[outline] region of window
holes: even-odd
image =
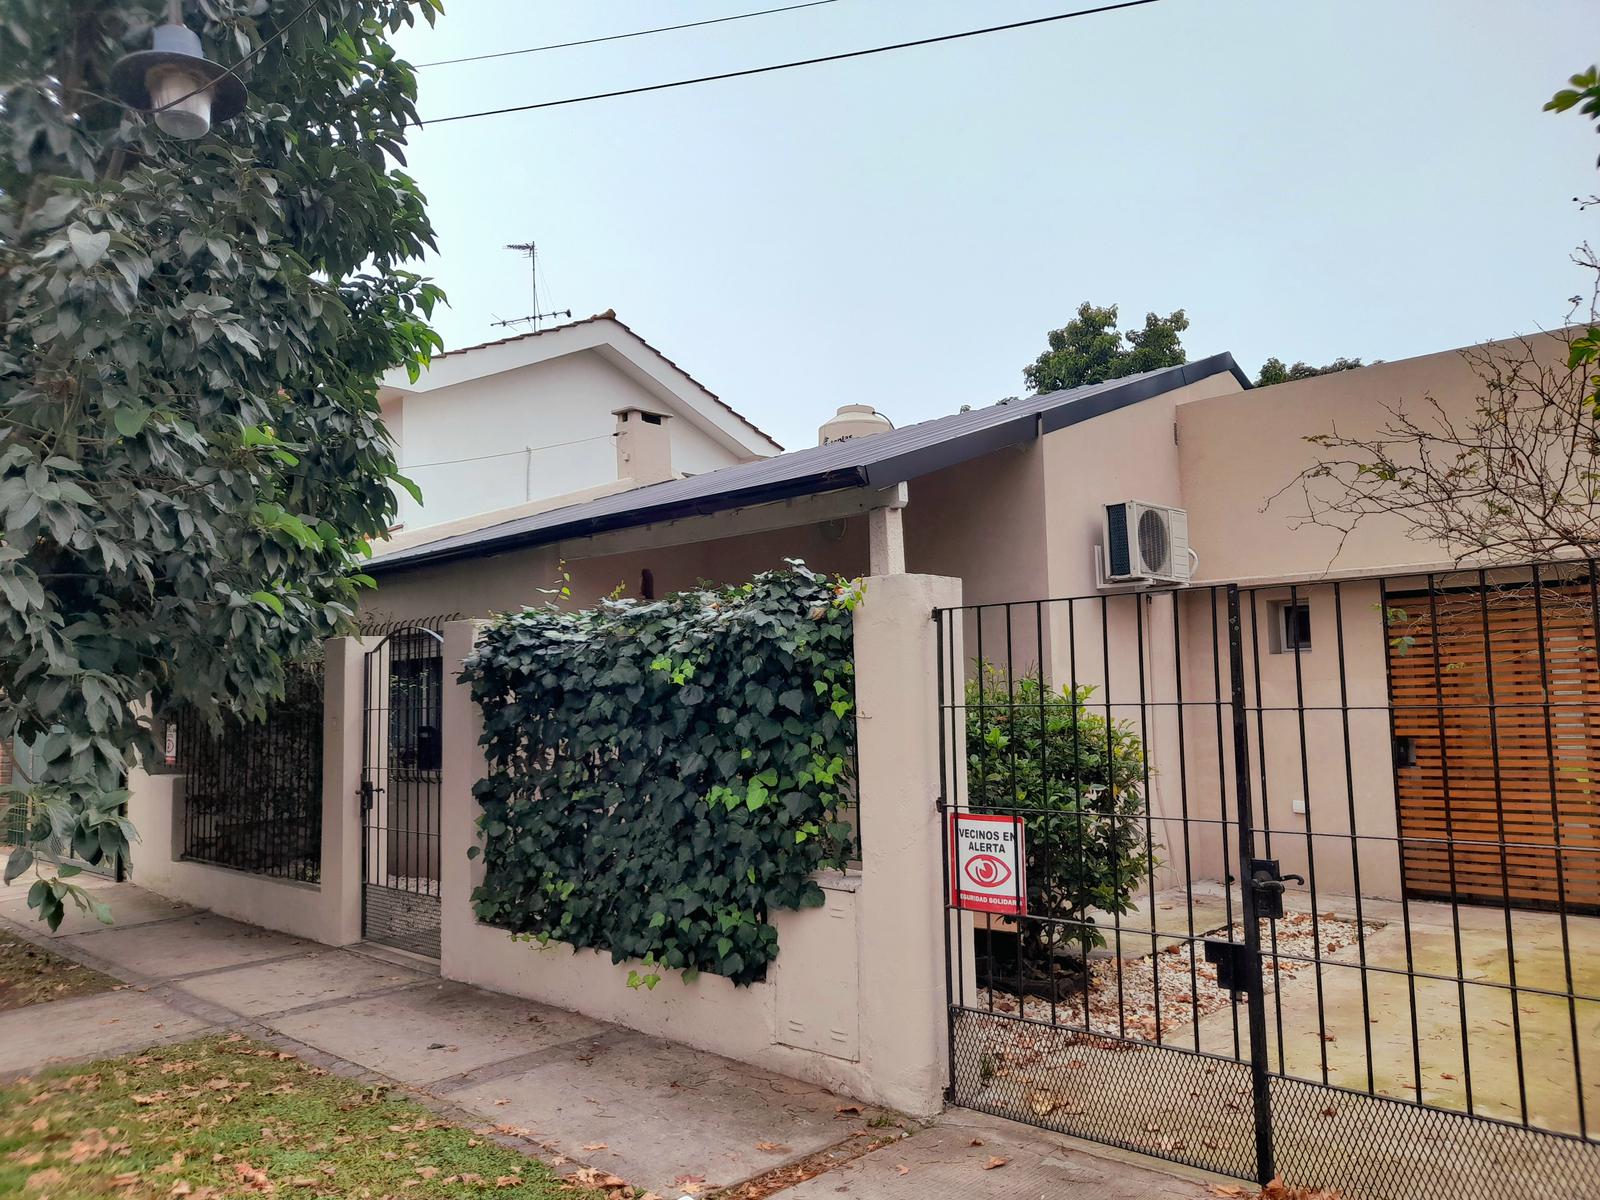
[[[1277,618],[1274,630],[1273,651],[1281,653],[1306,652],[1312,648],[1312,622],[1309,601],[1285,601],[1276,606]]]

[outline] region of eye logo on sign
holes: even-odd
[[[974,883],[983,888],[994,888],[1002,885],[1009,881],[1012,875],[1012,869],[1004,860],[991,854],[975,854],[968,858],[964,868],[967,875]]]

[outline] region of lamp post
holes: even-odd
[[[154,111],[157,126],[173,137],[188,140],[204,137],[214,123],[230,119],[245,108],[246,90],[241,80],[204,56],[199,35],[183,23],[180,0],[168,0],[167,21],[154,30],[152,49],[124,55],[112,68],[112,82],[120,99],[139,110]]]

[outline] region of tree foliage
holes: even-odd
[[[473,787],[481,806],[485,879],[473,896],[478,918],[521,934],[609,952],[615,962],[642,960],[629,984],[653,986],[662,970],[717,973],[744,985],[760,978],[779,949],[771,911],[822,905],[815,870],[846,865],[853,853],[853,833],[841,807],[850,789],[854,726],[852,619],[856,590],[792,563],[792,571],[764,573],[748,584],[680,593],[658,601],[606,600],[592,610],[527,609],[488,628],[461,675],[483,712],[490,775]]]
[[[1086,300],[1079,306],[1076,316],[1060,329],[1049,332],[1047,349],[1022,371],[1026,385],[1036,393],[1047,393],[1106,381],[1133,374],[1181,364],[1187,361],[1180,337],[1190,324],[1182,308],[1164,317],[1148,312],[1142,329],[1118,330],[1118,306],[1096,306]]]
[[[1340,357],[1321,367],[1313,366],[1299,360],[1288,366],[1280,359],[1271,356],[1263,365],[1254,386],[1262,387],[1321,376],[1359,368],[1366,364],[1359,358]]]
[[[1401,518],[1411,538],[1442,548],[1459,561],[1523,562],[1572,552],[1593,553],[1600,548],[1600,437],[1586,373],[1568,364],[1574,330],[1554,334],[1554,348],[1541,339],[1516,339],[1462,351],[1476,377],[1478,389],[1470,404],[1456,405],[1428,395],[1386,403],[1384,423],[1371,433],[1334,430],[1306,438],[1318,449],[1318,461],[1301,472],[1290,487],[1303,501],[1296,520],[1337,530],[1345,538],[1364,520],[1384,515]]]
[[[130,830],[116,812],[125,769],[155,752],[141,699],[256,715],[283,686],[283,664],[352,618],[367,540],[388,528],[398,472],[376,400],[376,378],[390,366],[418,366],[438,342],[425,322],[438,291],[400,266],[434,244],[421,193],[395,164],[415,115],[415,77],[385,38],[419,14],[432,21],[438,0],[199,0],[185,12],[213,60],[238,66],[252,93],[246,112],[197,142],[176,141],[109,98],[111,65],[125,52],[147,48],[160,0],[9,0],[0,17],[0,649],[0,735],[33,742],[34,778],[23,781],[35,845],[12,854],[7,881],[43,864],[51,834],[90,858],[124,853]],[[54,925],[68,899],[86,900],[63,876],[39,874],[29,901]]]
[[[975,811],[1024,817],[1026,828],[1027,912],[1038,919],[1019,922],[1024,962],[1038,969],[1051,962],[1056,946],[1075,946],[1083,953],[1106,942],[1092,914],[1129,912],[1136,890],[1145,885],[1156,864],[1146,840],[1146,761],[1141,741],[1128,722],[1109,719],[1089,708],[1092,687],[1049,689],[1036,674],[1008,678],[1002,667],[980,662],[977,677],[967,682],[965,692],[968,804]]]

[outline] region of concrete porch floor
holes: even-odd
[[[309,1061],[350,1075],[395,1083],[467,1125],[496,1125],[531,1154],[599,1168],[668,1198],[680,1195],[679,1179],[698,1179],[703,1194],[882,1130],[868,1126],[873,1112],[839,1111],[848,1102],[820,1088],[564,1011],[442,980],[422,962],[362,947],[335,950],[169,902],[134,885],[87,882],[111,906],[118,924],[107,928],[73,911],[53,936],[31,917],[22,889],[0,889],[0,925],[130,984],[122,990],[0,1013],[0,1078],[26,1074],[56,1062],[95,1059],[233,1029],[295,1050]],[[1195,1200],[1208,1194],[1199,1174],[1175,1175],[1059,1135],[958,1112],[793,1190],[796,1196],[844,1194],[866,1198],[958,1194],[973,1200],[1057,1194],[1066,1186],[1085,1198],[1170,1197]],[[996,1156],[1007,1160],[1003,1168],[985,1169]]]
[[[1558,913],[1442,903],[1363,898],[1359,906],[1362,923],[1380,926],[1362,941],[1345,936],[1333,947],[1323,947],[1321,966],[1282,976],[1267,1001],[1270,1049],[1274,1068],[1289,1076],[1521,1123],[1558,1132],[1594,1134],[1600,1127],[1600,1000],[1600,960],[1600,917],[1569,914],[1564,926]],[[1225,1009],[1201,1019],[1198,1044],[1205,1052],[1233,1054],[1236,1019],[1242,1035],[1244,1012]],[[1221,884],[1197,883],[1192,890],[1197,934],[1228,927]],[[1162,933],[1188,933],[1188,904],[1182,890],[1156,893],[1154,928]],[[1355,921],[1359,907],[1352,895],[1321,894],[1317,914]],[[1311,912],[1307,893],[1293,888],[1284,899],[1288,912]],[[1152,929],[1148,900],[1123,922],[1139,929]],[[1193,1033],[1185,1029],[1167,1037],[1176,1046],[1194,1046]],[[1268,988],[1275,986],[1269,940],[1264,932]],[[1150,942],[1128,937],[1124,954],[1139,954]]]

